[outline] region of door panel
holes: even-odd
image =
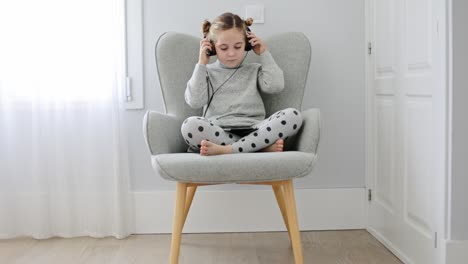
[[[410,235],[421,235],[432,239],[433,221],[432,223],[433,216],[431,209],[433,191],[432,158],[433,154],[431,141],[432,135],[432,103],[430,99],[417,100],[413,99],[408,101],[407,105],[406,140],[405,144],[406,148],[405,155],[404,192],[404,224],[415,233]]]
[[[394,95],[395,93],[396,64],[395,59],[396,56],[395,51],[395,26],[393,17],[394,1],[384,0],[386,1],[378,1],[374,2],[375,6],[375,14],[374,19],[375,27],[379,29],[375,31],[375,47],[379,47],[374,50],[375,56],[375,60],[374,64],[375,66],[372,70],[374,71],[375,93],[379,95]]]
[[[394,201],[395,193],[395,182],[394,159],[395,133],[394,135],[395,127],[394,128],[395,120],[394,121],[395,110],[394,97],[378,99],[376,120],[377,132],[376,134],[378,139],[377,144],[377,159],[375,179],[375,202],[393,218],[396,202]]]
[[[432,37],[435,32],[433,27],[432,18],[432,0],[405,0],[405,5],[403,5],[405,9],[403,23],[403,29],[405,33],[403,36],[404,47],[404,52],[401,57],[404,62],[404,93],[408,96],[431,96],[433,87],[433,39]]]
[[[404,15],[406,39],[406,47],[405,52],[408,65],[408,70],[415,69],[417,70],[422,69],[431,64],[432,52],[431,46],[432,42],[431,33],[432,35],[432,27],[431,23],[432,19],[432,1],[428,0],[404,0]]]

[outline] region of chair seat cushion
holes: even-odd
[[[163,154],[152,156],[152,163],[155,170],[164,178],[168,180],[183,182],[204,183],[230,183],[253,182],[276,181],[285,180],[305,176],[310,173],[317,159],[316,155],[311,153],[292,151],[280,152],[250,153],[210,156],[205,156],[195,153],[183,153]]]

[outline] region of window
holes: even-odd
[[[126,31],[127,57],[126,55],[127,63],[127,70],[126,102],[125,107],[128,109],[142,109],[144,106],[144,84],[143,80],[144,76],[143,73],[144,69],[143,64],[144,64],[143,41],[143,0],[132,0],[126,2]]]
[[[34,99],[57,101],[73,101],[106,100],[115,93],[115,82],[120,78],[124,79],[124,72],[119,67],[123,68],[124,48],[124,29],[123,0],[101,0],[97,1],[87,0],[74,1],[70,0],[46,0],[40,1],[30,0],[20,1],[9,0],[0,2],[0,31],[2,39],[0,43],[0,95],[2,100],[22,101]]]

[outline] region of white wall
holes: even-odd
[[[302,109],[317,107],[322,110],[323,127],[319,153],[319,162],[311,176],[298,180],[297,187],[305,188],[363,187],[365,183],[365,131],[364,127],[365,109],[365,76],[364,55],[365,49],[364,0],[332,0],[248,1],[244,0],[234,1],[224,1],[208,0],[190,1],[174,0],[170,1],[154,0],[145,0],[143,4],[144,8],[144,42],[145,110],[128,111],[126,116],[129,126],[129,132],[132,183],[134,191],[172,189],[174,184],[163,180],[153,172],[141,130],[142,117],[146,109],[163,111],[161,94],[157,79],[154,58],[154,46],[159,35],[166,31],[177,31],[199,36],[201,21],[206,18],[211,20],[225,11],[231,11],[244,17],[244,6],[251,4],[263,4],[265,8],[265,24],[253,24],[252,28],[261,38],[277,32],[292,31],[300,31],[305,33],[311,41],[312,49],[312,63]],[[217,188],[235,188],[231,186]]]
[[[453,36],[453,76],[452,99],[452,159],[451,182],[451,195],[448,200],[451,204],[451,230],[450,235],[452,240],[468,240],[468,164],[467,160],[468,154],[468,120],[467,116],[468,110],[468,76],[467,72],[468,66],[468,31],[466,27],[468,23],[468,18],[466,14],[468,10],[468,1],[464,0],[452,0]]]

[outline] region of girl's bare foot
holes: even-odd
[[[275,143],[261,150],[261,151],[266,152],[282,152],[284,147],[284,140],[282,139],[278,139]]]
[[[202,140],[201,143],[200,154],[205,156],[214,155],[228,154],[232,153],[232,146],[230,145],[224,146],[216,144],[206,140]]]

